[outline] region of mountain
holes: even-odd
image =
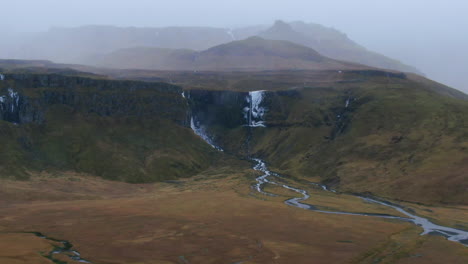
[[[125,28],[110,26],[85,26],[77,28],[52,28],[46,32],[24,36],[9,53],[2,52],[1,56],[8,58],[31,59],[45,59],[63,63],[81,63],[90,58],[121,49],[143,46],[177,49],[190,49],[201,50],[233,40],[232,34],[229,29],[204,27],[177,27],[155,28],[141,28],[131,27]]]
[[[0,51],[0,57],[7,58],[49,60],[64,63],[97,64],[101,57],[107,58],[110,53],[128,51],[142,47],[149,48],[203,51],[222,44],[245,39],[255,36],[275,40],[285,40],[311,48],[328,57],[342,61],[346,61],[380,68],[421,74],[418,70],[394,60],[368,50],[351,40],[344,34],[336,30],[316,24],[308,24],[301,22],[286,23],[278,20],[272,27],[263,25],[235,28],[185,27],[143,28],[130,27],[126,28],[110,26],[85,26],[77,28],[53,28],[46,32],[27,35],[21,37],[11,36]],[[117,68],[130,68],[135,65],[130,58],[128,66],[122,64]],[[181,68],[170,65],[165,68]],[[161,68],[149,65],[150,69]]]
[[[170,70],[189,70],[193,68],[193,60],[197,53],[198,52],[192,50],[172,49],[148,47],[137,47],[133,48],[129,48],[120,50],[95,58],[88,62],[89,65],[104,67],[126,69],[147,69]]]
[[[328,57],[344,61],[347,61],[384,69],[390,69],[405,72],[411,72],[421,74],[418,70],[411,66],[405,65],[398,61],[377,53],[369,51],[360,45],[351,40],[344,34],[331,28],[327,28],[318,24],[307,24],[303,22],[293,22],[289,24],[282,21],[276,21],[274,25],[257,35],[267,39],[286,40],[309,47]]]
[[[99,61],[95,63],[96,66],[123,69],[127,68],[161,70],[202,70],[206,71],[259,70],[298,69],[320,70],[331,69],[336,70],[340,69],[367,68],[364,66],[341,62],[327,58],[321,55],[314,50],[288,41],[270,40],[266,40],[259,37],[252,37],[245,40],[235,41],[217,46],[201,52],[186,50],[175,50],[143,47],[119,50],[101,57]]]

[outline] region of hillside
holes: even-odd
[[[404,263],[466,263],[468,239],[466,176],[468,160],[468,95],[417,75],[371,69],[252,71],[231,72],[120,70],[42,62],[0,61],[0,145],[0,216],[0,263],[156,263],[236,263],[248,261],[258,263],[309,263],[311,258],[320,263]],[[222,47],[209,52],[214,56],[227,52]],[[250,49],[253,43],[248,43],[249,56],[265,52]],[[310,61],[324,58],[316,53],[308,53]],[[242,45],[236,54],[246,51]]]
[[[65,76],[55,73],[25,73],[23,69],[17,68],[4,72],[5,80],[0,83],[2,99],[0,117],[4,136],[1,140],[5,150],[2,160],[2,175],[27,179],[29,170],[77,170],[106,178],[135,182],[146,182],[190,176],[209,167],[216,151],[190,130],[190,119],[194,118],[200,131],[228,154],[243,157],[252,155],[266,160],[274,170],[295,178],[315,179],[344,192],[372,193],[389,198],[433,204],[467,202],[465,174],[468,159],[466,121],[468,108],[467,95],[419,76],[373,70],[313,71],[219,72],[167,72],[98,70],[98,78]],[[246,97],[254,90],[267,90],[260,104],[265,110],[263,116],[266,128],[247,128],[245,119]],[[228,44],[207,51],[208,55],[231,57],[230,52],[247,56],[266,53],[264,46],[259,50],[255,48],[257,39],[253,41]],[[289,43],[280,41],[274,47],[276,55],[284,52],[304,58],[303,51],[307,52],[309,61],[328,60],[302,46],[292,52]],[[160,83],[112,80],[112,77],[100,77],[105,73],[109,76],[146,80],[170,81],[181,86]],[[282,44],[287,44],[287,50],[281,50]],[[185,98],[180,96],[183,88]]]
[[[398,61],[368,50],[350,39],[344,34],[331,28],[327,28],[318,24],[299,22],[286,23],[282,21],[277,21],[273,26],[259,33],[259,36],[267,39],[282,40],[286,40],[312,48],[325,56],[343,61],[347,61],[384,69],[388,69],[405,72],[411,72],[421,74],[416,68],[404,64]]]
[[[92,64],[96,66],[121,69],[142,69],[165,70],[189,70],[193,68],[193,60],[197,53],[196,51],[190,50],[182,50],[147,47],[135,47],[126,49],[118,50],[109,54],[103,55],[97,58],[94,58]]]
[[[324,70],[331,70],[358,68],[367,68],[364,66],[351,64],[337,61],[324,57],[312,49],[286,41],[271,40],[267,40],[257,37],[252,37],[245,40],[231,42],[227,44],[223,44],[200,52],[185,50],[175,50],[143,47],[121,50],[111,53],[102,57],[95,65],[102,67],[125,69],[129,68],[140,69],[165,70],[176,70],[219,71],[230,71],[235,70],[246,71],[293,69]]]
[[[316,79],[321,75],[314,73],[277,73],[279,81],[285,78],[290,82],[276,83],[275,73],[250,76],[251,83],[241,79],[237,84],[233,79],[213,77],[203,83],[207,86],[217,83],[230,83],[230,87],[244,87],[247,91],[267,88],[270,81],[277,84],[274,91],[265,91],[260,105],[263,109],[266,128],[245,128],[246,121],[242,114],[246,92],[204,91],[198,87],[190,91],[190,98],[196,102],[200,101],[192,111],[207,128],[208,133],[216,139],[215,143],[227,151],[261,158],[267,161],[275,170],[291,177],[324,182],[330,187],[346,192],[371,193],[388,198],[432,204],[457,203],[466,204],[467,198],[466,166],[468,158],[467,141],[468,106],[467,95],[427,80],[422,83],[404,75],[367,71],[345,71],[340,78],[304,83],[300,83],[310,74],[310,79]],[[333,73],[322,73],[322,78]]]
[[[0,129],[2,136],[0,140],[2,147],[0,169],[0,178],[28,179],[33,172],[43,171],[60,174],[65,171],[73,171],[87,173],[109,179],[130,182],[149,182],[188,177],[209,167],[215,159],[213,150],[191,131],[186,119],[187,105],[181,95],[182,88],[162,83],[148,83],[128,81],[116,81],[52,74],[13,72],[4,74],[0,86]]]

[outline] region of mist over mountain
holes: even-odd
[[[331,58],[358,63],[375,67],[406,72],[412,72],[420,74],[422,73],[414,67],[405,65],[398,61],[368,50],[350,39],[343,33],[331,28],[327,28],[321,25],[312,23],[308,24],[300,21],[288,24],[279,20],[273,26],[258,35],[268,39],[273,39],[288,40],[315,49],[320,53]]]
[[[208,71],[231,71],[235,70],[252,71],[297,69],[320,70],[335,70],[354,69],[359,68],[366,69],[366,66],[343,62],[324,57],[313,49],[283,40],[268,40],[258,37],[251,37],[244,40],[236,41],[216,46],[200,52],[192,50],[182,49],[170,49],[146,47],[122,49],[100,57],[92,59],[87,63],[95,66],[122,69],[134,69]]]
[[[468,264],[468,94],[454,88],[468,88],[468,35],[462,30],[468,27],[468,2],[455,0],[327,0],[250,1],[122,0],[14,0],[0,4],[0,264],[60,263],[205,264],[231,263],[286,264],[391,264]]]
[[[277,20],[273,26],[254,26],[230,29],[226,28],[192,27],[142,28],[123,28],[111,26],[88,26],[77,28],[54,28],[44,33],[35,34],[10,50],[9,57],[23,59],[45,59],[65,63],[99,64],[99,60],[117,54],[121,56],[125,53],[138,48],[182,49],[201,51],[222,44],[237,40],[242,40],[254,36],[258,36],[267,39],[288,41],[311,48],[328,57],[340,60],[358,63],[370,66],[400,71],[420,73],[417,69],[403,64],[379,54],[368,51],[351,40],[339,31],[316,24],[308,24],[301,22],[288,23]],[[129,63],[133,60],[129,57],[128,66],[121,62],[119,68],[129,68],[136,66],[140,68],[145,65],[136,65]],[[166,64],[162,56],[158,62],[159,55],[153,55],[153,64]],[[173,61],[162,68],[171,69]],[[179,56],[171,51],[171,56]],[[160,50],[156,53],[169,52]],[[161,68],[152,66],[150,69]]]

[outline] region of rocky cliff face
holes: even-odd
[[[0,142],[3,150],[0,154],[0,177],[28,178],[30,171],[53,171],[72,170],[88,173],[110,179],[121,180],[132,182],[148,182],[190,176],[204,169],[216,159],[212,156],[215,151],[210,148],[190,130],[189,107],[180,87],[162,83],[151,83],[131,81],[118,81],[65,76],[52,74],[21,74],[3,74],[0,83]]]
[[[66,105],[79,112],[96,114],[100,116],[135,116],[139,117],[156,116],[169,119],[179,124],[186,124],[185,115],[187,111],[180,95],[183,90],[179,87],[163,83],[152,83],[125,81],[117,81],[99,80],[87,78],[56,75],[13,74],[4,76],[4,80],[0,84],[0,119],[19,124],[34,122],[39,124],[45,122],[45,115],[51,105]]]

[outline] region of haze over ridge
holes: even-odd
[[[374,1],[368,0],[352,1],[312,1],[294,0],[286,2],[256,1],[225,1],[221,4],[211,0],[204,0],[195,2],[178,0],[169,2],[141,0],[131,1],[118,0],[114,1],[67,1],[47,0],[43,1],[19,0],[2,3],[3,14],[0,18],[0,32],[4,32],[0,46],[7,42],[7,38],[15,33],[44,31],[51,27],[72,27],[91,24],[102,24],[122,26],[152,27],[171,26],[202,26],[229,27],[262,24],[271,24],[276,18],[288,21],[302,20],[334,27],[345,33],[352,39],[368,48],[418,68],[430,78],[444,83],[461,90],[468,91],[468,78],[467,69],[468,53],[464,49],[468,44],[468,37],[461,32],[468,26],[468,20],[464,14],[468,4],[464,1],[451,0],[447,1],[428,0],[402,1]],[[29,19],[17,19],[23,17]]]

